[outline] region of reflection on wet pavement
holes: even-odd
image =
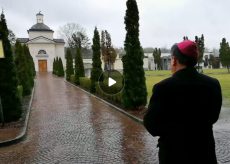
[[[157,156],[158,151],[156,148],[157,139],[149,135],[142,125],[134,121],[93,97],[76,88],[65,83],[62,78],[55,77],[50,74],[38,74],[35,92],[35,96],[33,101],[31,115],[29,123],[29,127],[26,139],[21,143],[7,147],[0,148],[0,163],[10,163],[14,164],[27,163],[42,163],[46,164],[51,163],[113,163],[158,163]],[[224,122],[219,122],[215,128],[215,134],[217,145],[218,160],[222,163],[226,163],[230,161],[230,129],[228,121]]]

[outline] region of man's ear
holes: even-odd
[[[176,57],[174,56],[172,56],[172,64],[173,66],[177,66],[177,62],[178,62]]]

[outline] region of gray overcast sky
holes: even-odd
[[[184,35],[188,35],[189,39],[194,40],[194,36],[204,34],[206,47],[211,48],[219,48],[219,43],[224,36],[229,42],[230,38],[230,19],[229,21],[230,12],[229,8],[230,4],[229,0],[155,0],[137,0],[140,18],[140,40],[143,47],[165,47],[170,48],[173,43],[181,41]],[[112,42],[115,47],[123,47],[123,43],[125,38],[125,30],[124,19],[126,7],[126,0],[0,0],[0,5],[4,10],[9,28],[13,30],[17,37],[28,37],[27,31],[32,25],[36,23],[36,19],[35,15],[41,10],[44,15],[44,23],[55,31],[55,37],[57,37],[57,29],[67,23],[73,22],[79,24],[86,29],[86,31],[91,41],[92,38],[94,27],[97,26],[99,30],[106,29],[111,34]]]

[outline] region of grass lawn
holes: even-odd
[[[227,72],[227,69],[204,69],[204,74],[215,78],[219,80],[222,88],[223,100],[223,105],[227,107],[230,107],[230,73]],[[162,80],[171,76],[171,71],[167,71],[163,70],[165,71],[147,71],[145,72],[146,78],[146,82],[148,94],[148,98],[149,100],[152,94],[152,89],[153,85],[161,81]]]

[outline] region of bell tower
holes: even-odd
[[[37,23],[43,23],[43,16],[44,16],[41,12],[41,11],[37,14],[36,15],[37,19]]]

